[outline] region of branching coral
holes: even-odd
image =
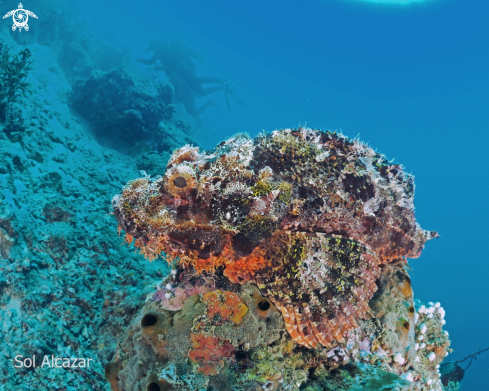
[[[25,49],[16,54],[12,54],[9,48],[2,42],[0,42],[0,122],[6,122],[8,107],[20,96],[28,92],[30,84],[26,80],[30,70],[33,69],[33,63],[29,49]]]

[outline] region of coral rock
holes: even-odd
[[[208,282],[208,292],[187,297],[182,308],[176,311],[167,309],[168,302],[161,300],[161,291],[172,292],[187,284],[173,281],[171,289],[166,280],[164,288],[160,288],[148,301],[140,314],[131,325],[125,338],[113,359],[106,367],[106,376],[113,390],[145,390],[153,384],[154,389],[167,390],[167,389],[186,390],[198,389],[196,382],[217,390],[228,390],[233,374],[246,370],[249,360],[249,350],[272,344],[280,339],[280,333],[284,328],[281,315],[253,285],[229,286],[219,289]],[[193,282],[198,285],[204,281],[194,278]],[[186,382],[187,388],[183,386],[182,378]],[[267,308],[262,303],[269,303]],[[190,387],[189,383],[196,387]]]
[[[9,258],[10,254],[10,250],[14,243],[14,242],[8,235],[6,231],[1,228],[0,229],[0,257],[7,259]]]
[[[282,390],[297,391],[316,391],[323,390],[348,391],[389,389],[403,391],[425,391],[439,389],[440,381],[437,366],[448,351],[448,336],[441,330],[443,310],[426,314],[420,302],[414,302],[409,278],[403,261],[379,265],[378,289],[369,304],[372,309],[367,319],[358,321],[355,328],[346,333],[346,337],[333,348],[319,347],[306,349],[293,341],[293,335],[286,332],[282,314],[267,297],[263,296],[254,284],[232,284],[223,277],[209,280],[189,269],[180,269],[162,282],[157,291],[149,296],[140,314],[124,334],[111,363],[105,369],[113,391],[128,390],[135,391],[158,390],[191,391],[195,390],[236,391]],[[177,292],[192,293],[192,286],[201,292],[179,297],[185,302],[179,310],[173,310],[173,303],[167,299]],[[417,350],[415,343],[424,330],[426,346]]]

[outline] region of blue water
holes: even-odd
[[[219,93],[214,96],[224,115],[210,109],[201,116],[205,123],[195,135],[203,147],[211,147],[227,136],[244,131],[254,135],[263,130],[304,125],[315,128],[339,129],[351,138],[357,135],[388,156],[403,164],[416,178],[416,218],[424,228],[440,231],[441,238],[428,243],[421,258],[411,261],[414,295],[424,301],[440,301],[447,312],[447,328],[452,339],[453,354],[447,359],[456,360],[489,345],[488,327],[489,321],[488,247],[489,243],[489,159],[488,155],[489,135],[489,3],[482,0],[443,0],[405,5],[384,5],[338,0],[273,0],[263,1],[179,0],[107,1],[84,0],[80,6],[91,30],[104,39],[129,49],[135,56],[146,56],[147,43],[156,37],[182,39],[207,54],[206,62],[197,63],[199,75],[231,78],[236,93],[247,104],[248,110],[231,101],[231,111],[227,110],[224,99]],[[463,390],[489,390],[489,352],[473,363],[461,385]]]

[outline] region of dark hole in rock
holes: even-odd
[[[23,171],[24,169],[24,167],[21,160],[19,156],[15,156],[13,159],[13,163],[16,168],[20,171]]]
[[[406,330],[409,330],[410,325],[409,322],[405,321],[403,325]]]
[[[177,187],[181,188],[185,188],[187,186],[187,182],[185,178],[181,177],[178,177],[173,180],[173,184]]]
[[[414,312],[415,311],[413,306],[409,307],[409,311],[412,315]]]
[[[262,311],[267,311],[270,307],[270,303],[268,302],[269,301],[263,300],[258,303],[258,308]]]
[[[246,359],[248,356],[248,354],[244,351],[237,350],[235,354],[235,359],[238,361]]]
[[[141,322],[141,326],[144,327],[148,327],[156,324],[157,322],[157,317],[151,314],[147,314],[142,318]]]
[[[111,370],[110,366],[110,362],[106,364],[105,369],[105,375],[107,378],[110,374]]]
[[[160,391],[161,389],[161,387],[156,383],[150,383],[147,388],[147,391]]]
[[[315,372],[316,368],[314,367],[312,367],[308,369],[308,379],[312,380],[318,378],[315,376]]]

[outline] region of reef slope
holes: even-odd
[[[115,221],[110,212],[110,198],[128,179],[140,176],[140,170],[164,169],[170,149],[190,141],[188,136],[167,121],[159,129],[167,144],[159,154],[146,148],[144,155],[137,150],[131,155],[103,147],[97,142],[85,120],[70,109],[72,88],[66,77],[66,70],[58,65],[54,38],[49,41],[50,47],[33,42],[34,29],[27,34],[10,36],[10,28],[4,23],[0,29],[0,88],[11,96],[16,85],[12,81],[19,77],[24,88],[15,93],[16,99],[3,100],[6,115],[0,119],[0,325],[0,390],[101,390],[107,387],[103,373],[106,362],[112,358],[119,334],[143,305],[145,296],[168,271],[165,262],[145,263],[129,248],[121,246],[122,240],[117,234]],[[53,356],[62,358],[73,357],[92,359],[90,369],[39,368],[44,358]],[[37,368],[15,368],[17,355],[20,359],[36,357]],[[77,32],[68,49],[76,51],[80,40],[87,39],[84,31],[73,25]],[[26,45],[18,45],[13,38],[29,40]],[[38,4],[37,13],[43,13]]]

